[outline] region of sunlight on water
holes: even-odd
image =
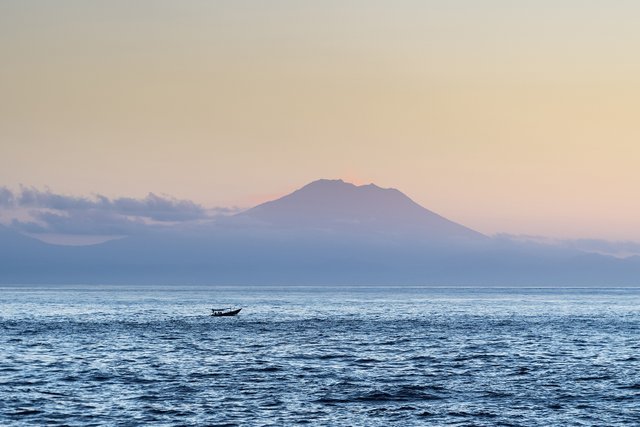
[[[129,287],[57,286],[53,287],[0,287],[0,425],[54,425],[121,424],[286,425],[312,423],[327,425],[616,425],[637,423],[640,405],[640,289],[467,289],[404,287]],[[238,318],[215,318],[208,316],[211,306],[243,306]]]

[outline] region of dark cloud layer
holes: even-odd
[[[27,215],[13,219],[11,226],[26,233],[98,234],[103,235],[130,235],[146,229],[179,224],[210,220],[216,216],[233,213],[235,209],[225,208],[207,209],[192,201],[149,193],[145,198],[134,198],[130,197],[110,198],[100,194],[89,197],[72,196],[55,193],[49,190],[42,190],[32,187],[21,187],[17,192],[4,187],[0,187],[0,208],[27,211]]]
[[[89,211],[76,211],[68,213],[58,213],[51,211],[30,211],[32,219],[28,220],[21,220],[15,219],[11,222],[12,227],[23,232],[35,234],[48,233],[82,235],[129,235],[134,234],[159,225],[151,225],[138,218],[132,218],[103,211],[93,210]]]
[[[93,198],[64,195],[54,193],[49,190],[44,191],[31,187],[22,187],[19,192],[14,193],[6,188],[0,188],[0,203],[4,202],[4,206],[14,206],[26,208],[49,209],[71,212],[96,210],[104,212],[110,212],[118,214],[145,217],[157,221],[180,221],[200,219],[208,215],[206,210],[200,205],[188,200],[181,200],[166,196],[159,196],[150,192],[145,198],[139,199],[124,197],[112,199],[97,193]]]
[[[0,187],[0,207],[10,207],[14,205],[15,201],[13,193],[8,189],[4,187]]]

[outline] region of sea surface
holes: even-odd
[[[120,425],[288,426],[293,425],[357,426],[591,426],[640,425],[640,289],[550,289],[292,286],[282,287],[194,286],[86,286],[0,286],[0,425]],[[212,307],[231,305],[243,308],[238,317],[215,318],[208,315]]]

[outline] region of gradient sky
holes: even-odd
[[[111,196],[142,196],[151,191],[191,199],[206,206],[229,205],[248,206],[285,193],[318,178],[336,178],[400,189],[426,207],[484,233],[506,232],[559,237],[587,237],[640,240],[640,196],[640,2],[576,0],[308,1],[162,1],[0,1],[0,186],[32,185],[70,194],[102,193]]]

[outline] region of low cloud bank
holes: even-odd
[[[0,206],[7,208],[18,207],[23,208],[50,209],[59,211],[74,212],[101,211],[124,215],[143,217],[158,221],[180,221],[207,218],[207,210],[200,205],[188,200],[182,200],[167,196],[161,196],[151,193],[141,199],[126,197],[111,199],[105,196],[97,194],[90,198],[57,194],[48,190],[44,191],[31,187],[21,187],[20,191],[14,192],[5,187],[0,187]]]
[[[211,229],[244,229],[251,235],[258,231],[255,223],[236,218],[224,218],[241,211],[237,208],[206,208],[192,201],[153,193],[141,198],[125,197],[110,198],[100,194],[89,196],[77,196],[60,194],[52,191],[23,186],[15,191],[6,187],[0,187],[0,222],[16,230],[43,239],[50,237],[50,242],[68,244],[70,238],[84,242],[99,236],[101,241],[159,230],[173,230],[179,233],[198,233]],[[621,257],[640,256],[640,242],[626,241],[612,241],[600,239],[558,239],[541,236],[498,234],[485,244],[511,245],[532,250],[576,251]]]
[[[12,228],[22,232],[35,234],[128,235],[134,234],[143,230],[210,221],[218,216],[234,213],[236,210],[228,208],[216,208],[208,209],[192,201],[151,193],[143,198],[122,197],[110,198],[100,194],[95,194],[90,197],[59,194],[48,189],[42,190],[32,187],[21,187],[17,192],[5,187],[0,187],[0,207],[5,213],[4,217]]]
[[[583,252],[594,253],[622,258],[632,256],[640,256],[640,242],[628,241],[613,241],[601,239],[558,239],[541,236],[523,235],[497,234],[494,238],[517,242],[526,243],[531,243],[581,251]]]

